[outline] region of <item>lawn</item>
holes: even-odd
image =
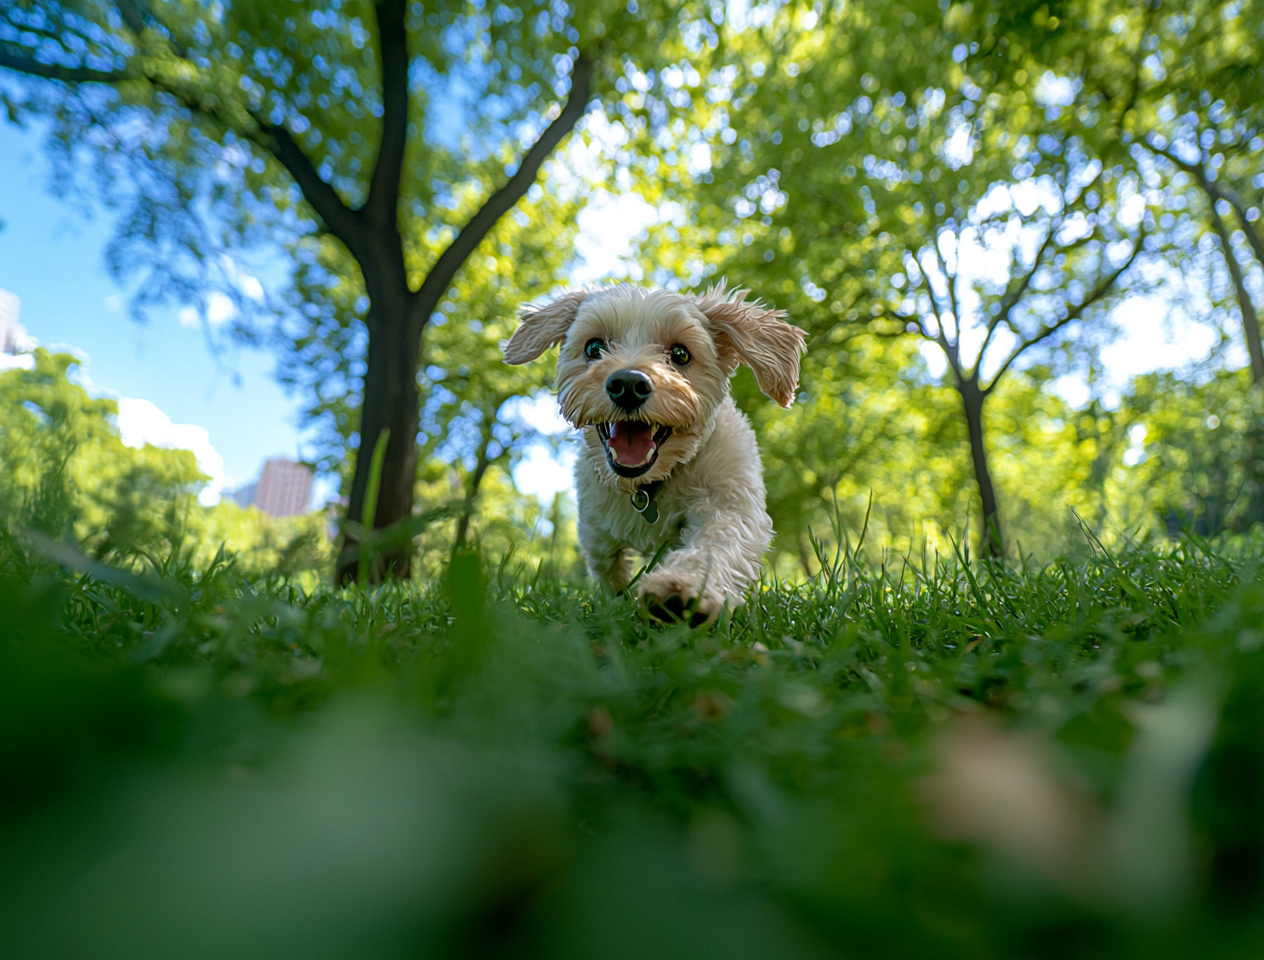
[[[1186,541],[1113,553],[1090,541],[1080,556],[1042,566],[820,550],[822,572],[806,582],[765,582],[714,629],[652,624],[632,601],[558,578],[547,567],[461,555],[435,578],[343,591],[242,577],[228,558],[200,572],[161,562],[135,573],[103,568],[58,545],[5,542],[0,586],[0,944],[10,957],[378,957],[413,956],[686,957],[1247,957],[1264,948],[1264,600],[1259,543]]]

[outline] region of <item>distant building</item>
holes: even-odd
[[[260,478],[254,490],[253,505],[263,512],[275,517],[282,517],[302,514],[308,512],[311,496],[313,477],[312,470],[303,464],[283,459],[270,459],[264,464]]]
[[[255,505],[258,484],[257,482],[248,484],[232,492],[231,495],[234,501],[243,509]]]
[[[23,326],[19,323],[20,300],[16,295],[6,290],[0,289],[0,354],[15,354],[32,350],[34,343]]]

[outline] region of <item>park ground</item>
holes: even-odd
[[[1264,939],[1264,547],[1249,537],[1108,549],[1086,536],[1082,551],[1045,565],[875,554],[817,544],[820,573],[800,581],[767,580],[716,627],[658,626],[633,603],[536,564],[458,554],[431,577],[346,590],[246,574],[227,555],[198,570],[172,559],[115,570],[41,537],[5,539],[0,594],[0,776],[0,941],[11,956],[1043,957],[1254,957]]]

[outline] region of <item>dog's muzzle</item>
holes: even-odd
[[[672,433],[672,427],[638,420],[618,420],[594,425],[605,449],[608,465],[616,475],[627,478],[641,477],[652,468],[657,459],[659,449]]]

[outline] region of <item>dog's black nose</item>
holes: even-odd
[[[606,382],[606,391],[612,402],[625,411],[631,411],[643,405],[653,391],[653,386],[648,376],[638,371],[629,369],[621,369],[612,374]]]

